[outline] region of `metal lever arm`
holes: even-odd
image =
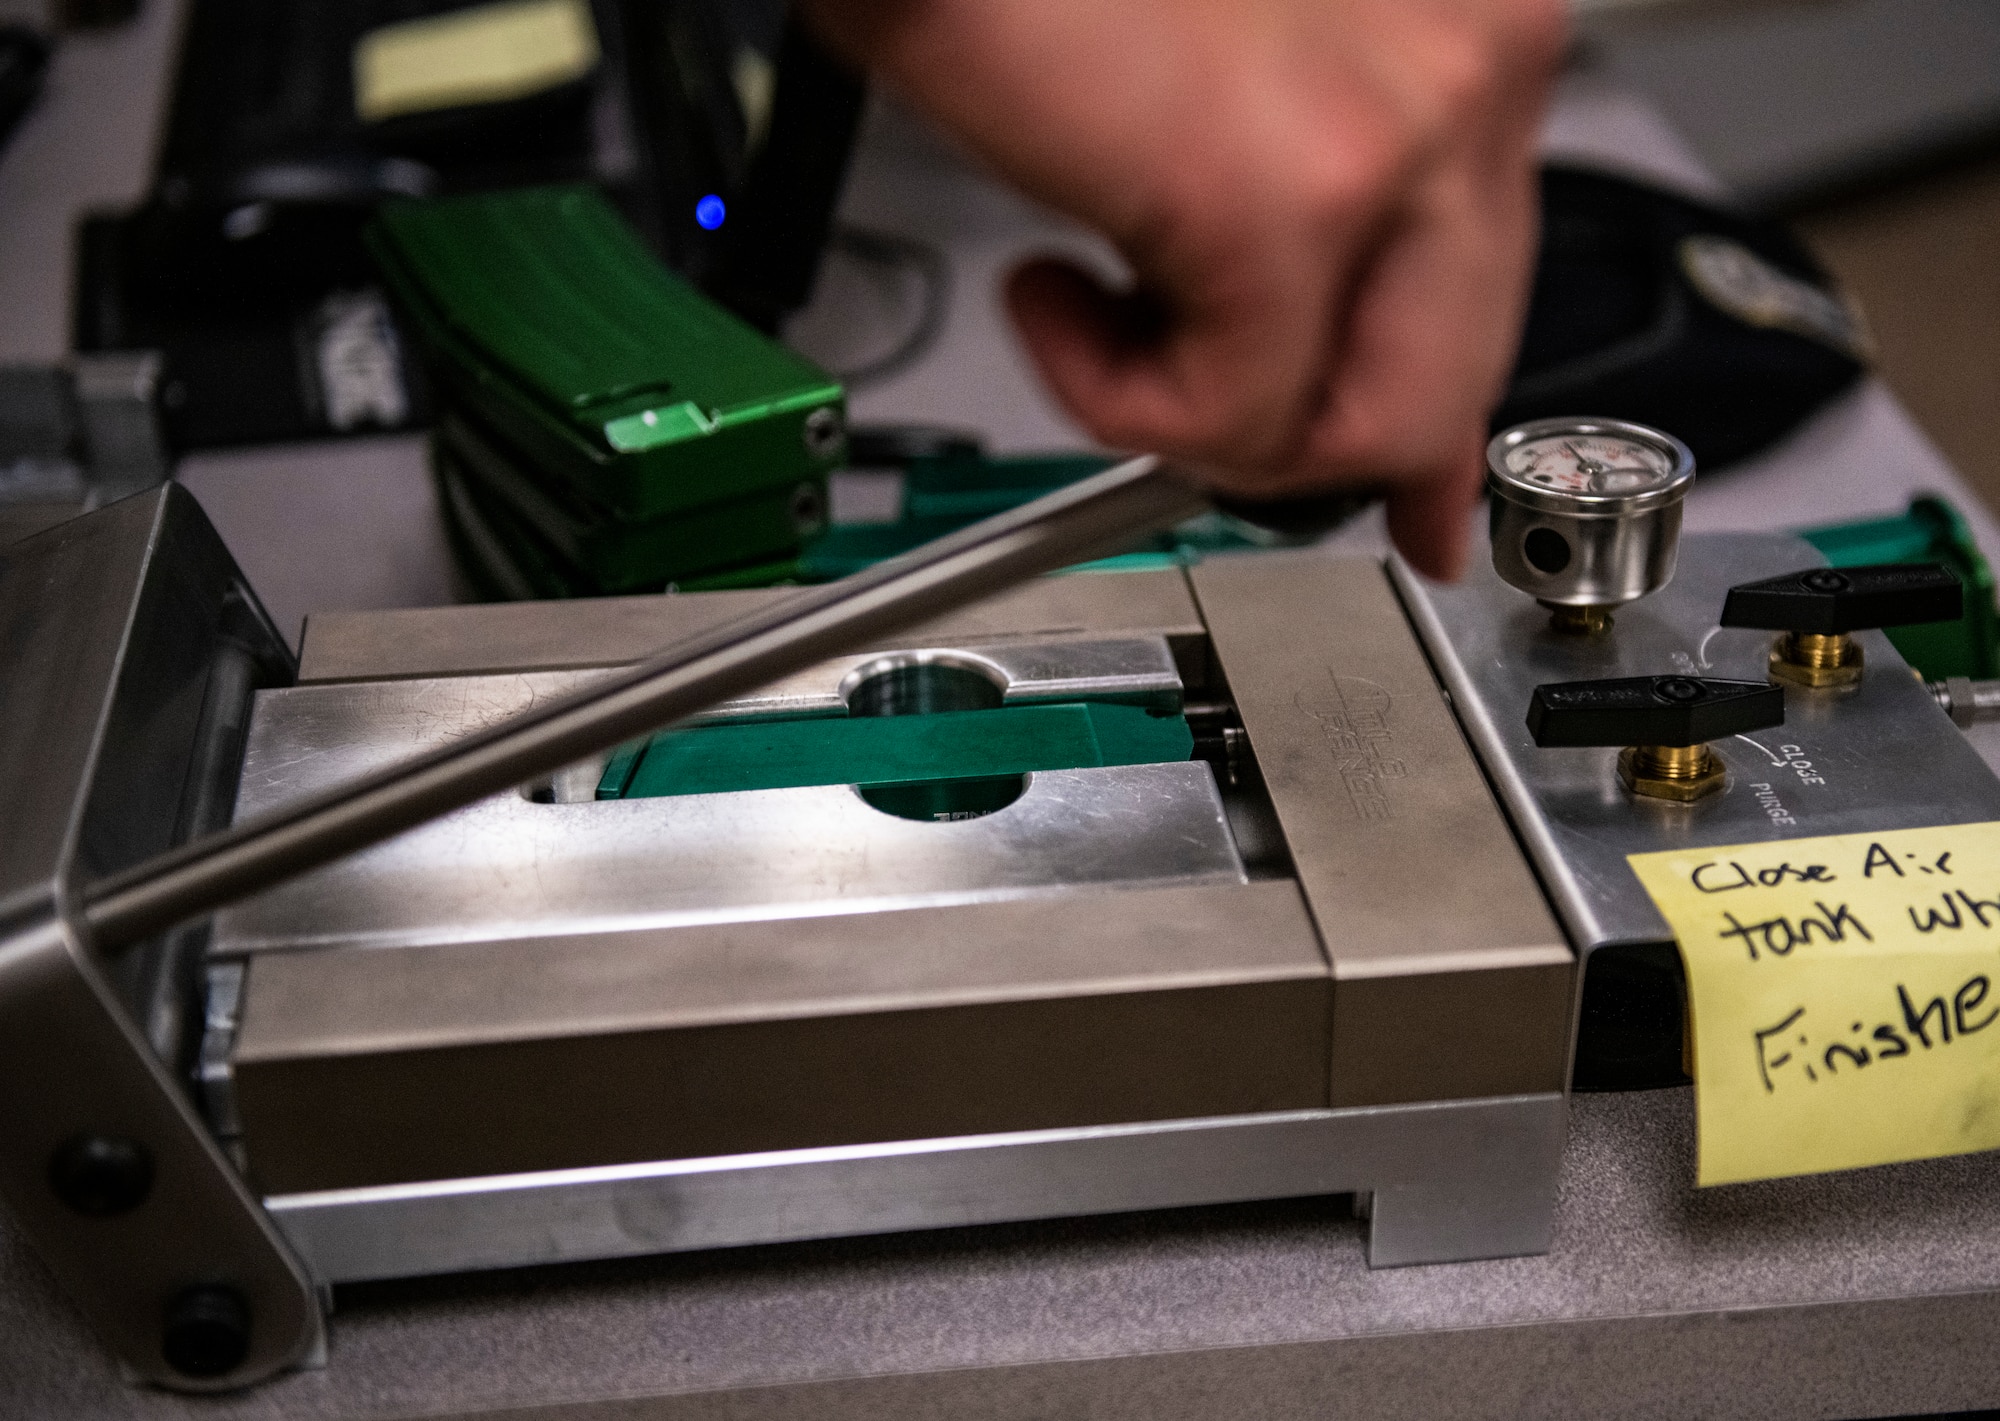
[[[1118,550],[1134,539],[1204,510],[1207,501],[1190,479],[1145,455],[838,582],[814,589],[679,644],[581,691],[432,752],[185,846],[94,885],[81,915],[99,949],[112,950],[392,836],[427,820],[678,720],[874,637],[928,619],[1043,572]]]

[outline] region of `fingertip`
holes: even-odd
[[[1477,456],[1460,462],[1446,477],[1421,485],[1400,487],[1391,493],[1386,508],[1387,527],[1394,546],[1414,568],[1436,581],[1457,581],[1465,572],[1469,557],[1473,509],[1483,482],[1483,464]]]
[[[1466,560],[1466,535],[1462,519],[1439,519],[1423,493],[1407,490],[1392,496],[1387,505],[1387,523],[1391,540],[1397,550],[1418,571],[1435,581],[1455,582],[1464,573]]]

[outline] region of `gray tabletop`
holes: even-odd
[[[1854,1417],[1963,1409],[2000,1401],[2000,1158],[1988,1155],[1696,1192],[1689,1092],[1577,1097],[1550,1255],[1485,1263],[1369,1271],[1358,1226],[1335,1200],[1308,1200],[733,1251],[341,1290],[327,1365],[230,1398],[199,1400],[126,1388],[10,1225],[0,1220],[0,1413],[11,1416],[384,1418],[482,1413],[574,1417],[860,1418],[1363,1416],[1460,1417]]]
[[[2000,1355],[1987,1343],[2000,1319],[2000,1157],[1983,1156],[1696,1192],[1687,1092],[1576,1098],[1553,1251],[1546,1257],[1370,1273],[1341,1201],[1312,1200],[737,1251],[343,1290],[326,1365],[234,1397],[198,1401],[125,1386],[4,1215],[0,1215],[0,1417],[410,1417],[506,1411],[515,1416],[930,1417],[1422,1416],[1860,1417],[2000,1405]],[[843,215],[938,242],[952,258],[955,296],[943,338],[926,361],[854,397],[856,417],[967,423],[1005,449],[1074,445],[1080,438],[1035,386],[994,299],[994,276],[1023,250],[1056,247],[1108,262],[1095,241],[1004,192],[904,115],[876,110]],[[456,595],[414,438],[202,456],[182,471],[285,626],[314,609],[419,605]],[[64,48],[47,103],[0,164],[0,359],[55,359],[63,347],[68,225],[78,206],[132,199],[143,183],[157,121],[162,58],[183,6],[154,0],[140,28]],[[2000,532],[1884,390],[1867,384],[1763,459],[1697,490],[1690,527],[1770,528],[1892,511],[1922,488],[1943,492],[1968,512],[1989,555],[2000,553]],[[1548,134],[1549,149],[1712,190],[1712,181],[1649,111],[1585,73],[1570,76]],[[831,359],[867,325],[869,288],[834,273],[795,336]],[[1343,534],[1345,548],[1380,546],[1378,525]]]

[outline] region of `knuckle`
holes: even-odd
[[[1567,55],[1572,41],[1571,10],[1565,0],[1514,0],[1507,14],[1510,49],[1516,63],[1540,72],[1548,72],[1558,67]]]
[[[1314,452],[1327,465],[1350,475],[1391,479],[1404,472],[1407,456],[1386,428],[1378,422],[1359,419],[1350,419],[1320,442]]]
[[[1308,231],[1337,231],[1350,228],[1393,200],[1393,195],[1401,189],[1412,166],[1413,143],[1405,132],[1349,133],[1341,143],[1324,145],[1315,153],[1301,155],[1304,160],[1293,178],[1292,197],[1297,206],[1297,216]]]
[[[1432,56],[1429,90],[1432,101],[1425,126],[1427,135],[1460,128],[1485,116],[1497,102],[1510,75],[1506,54],[1497,46],[1481,42],[1477,36],[1461,34],[1439,43]]]
[[[1493,6],[1486,24],[1441,29],[1433,34],[1426,54],[1426,101],[1415,123],[1423,137],[1431,140],[1481,121],[1515,100],[1522,92],[1536,90],[1563,61],[1570,43],[1570,20],[1567,0],[1509,0]]]

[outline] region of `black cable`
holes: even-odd
[[[841,224],[830,234],[829,245],[851,259],[891,271],[914,272],[920,286],[918,318],[909,333],[888,352],[858,365],[832,371],[851,390],[874,384],[908,367],[928,352],[935,344],[945,325],[950,303],[951,273],[949,261],[941,249],[911,237]]]

